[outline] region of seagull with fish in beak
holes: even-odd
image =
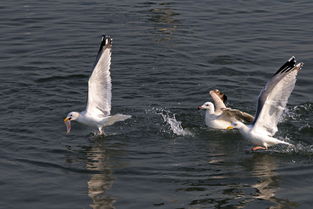
[[[112,125],[117,122],[126,120],[132,116],[128,115],[118,114],[112,115],[110,114],[111,110],[112,86],[110,73],[111,57],[112,39],[108,36],[103,35],[96,61],[93,71],[89,79],[88,84],[88,97],[86,110],[79,112],[70,112],[64,120],[67,129],[67,133],[69,133],[71,129],[71,121],[76,121],[99,130],[99,134],[102,135],[104,134],[103,129],[104,127]]]

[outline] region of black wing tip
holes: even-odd
[[[293,61],[296,62],[295,57],[296,56],[292,56],[288,61],[289,62]]]
[[[283,73],[288,72],[295,68],[295,67],[299,65],[300,68],[300,70],[303,65],[303,62],[302,64],[298,63],[296,66],[296,60],[294,56],[292,56],[287,62],[282,65],[274,75],[274,76],[280,73]]]
[[[102,47],[109,48],[113,47],[112,46],[112,38],[110,36],[106,35],[102,35],[101,46],[100,44],[100,49],[102,49]]]

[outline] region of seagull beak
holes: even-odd
[[[199,110],[203,109],[202,106],[198,106],[197,109]]]
[[[65,123],[67,129],[66,133],[69,134],[71,129],[71,118],[68,118],[68,117],[64,119],[64,123]]]
[[[228,130],[234,129],[234,127],[233,126],[229,126],[225,129]]]

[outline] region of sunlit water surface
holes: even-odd
[[[189,208],[311,208],[313,185],[313,124],[312,120],[313,112],[312,87],[313,75],[312,11],[313,5],[311,1],[217,1],[146,1],[142,0],[126,1],[42,1],[30,0],[25,2],[9,1],[1,2],[0,39],[0,115],[1,134],[0,147],[0,208],[92,208],[96,209],[123,208],[131,209],[162,208]],[[208,90],[218,88],[227,94],[231,106],[254,114],[257,95],[271,75],[292,55],[306,64],[299,74],[297,85],[289,100],[288,108],[282,119],[277,137],[295,144],[294,148],[276,147],[268,151],[256,153],[244,152],[251,146],[235,131],[219,131],[206,129],[202,113],[195,108],[209,100]],[[113,90],[112,112],[132,115],[131,119],[107,128],[105,137],[94,136],[92,130],[74,122],[71,135],[66,135],[63,119],[70,110],[81,111],[85,106],[88,80],[102,34],[110,34],[113,38],[112,72]]]

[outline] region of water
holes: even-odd
[[[312,91],[313,72],[312,41],[312,2],[303,0],[266,2],[262,1],[145,1],[141,0],[127,1],[44,1],[29,0],[24,2],[5,1],[0,4],[1,15],[0,26],[0,66],[0,134],[0,208],[83,208],[189,208],[312,208],[313,179],[312,114],[313,110]],[[305,64],[288,104],[288,109],[279,127],[278,137],[289,141],[296,145],[293,149],[278,147],[266,152],[252,153],[244,152],[250,145],[236,132],[226,132],[207,129],[204,124],[203,113],[196,110],[197,106],[209,100],[208,90],[218,88],[228,95],[229,105],[254,114],[256,97],[272,73],[293,55]],[[90,129],[75,123],[70,135],[66,135],[63,119],[69,111],[84,110],[87,90],[87,82],[97,52],[101,34],[110,34],[113,38],[112,76],[113,84],[112,112],[133,115],[131,119],[107,128],[105,137],[95,137]]]

